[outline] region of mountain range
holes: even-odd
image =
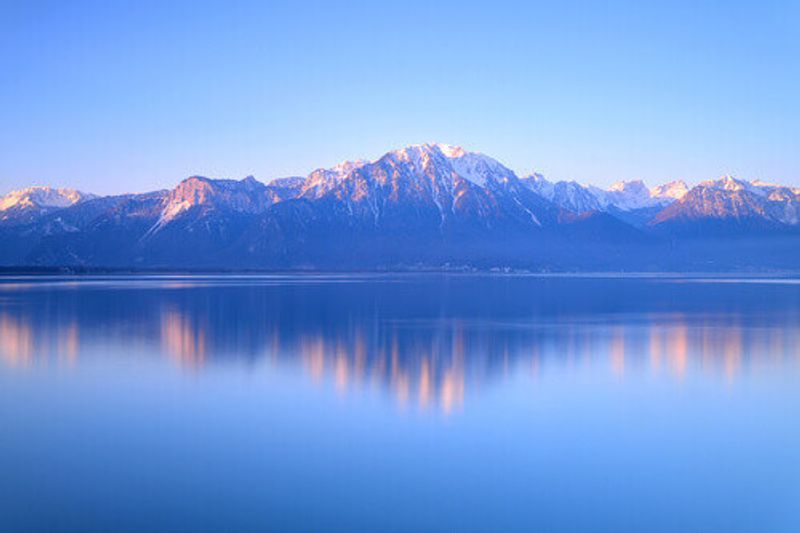
[[[649,188],[641,181],[618,182],[607,189],[566,181],[552,182],[537,174],[521,177],[491,157],[446,144],[420,144],[389,152],[374,161],[350,161],[300,177],[279,178],[265,184],[251,177],[239,181],[190,176],[171,190],[103,197],[70,189],[33,187],[9,193],[0,199],[0,267],[80,267],[140,269],[313,269],[516,268],[540,271],[611,270],[734,270],[797,269],[800,255],[796,252],[800,226],[800,189],[728,176],[689,187],[681,180]]]

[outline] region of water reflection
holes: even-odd
[[[44,332],[36,329],[37,323],[32,321],[30,316],[18,316],[4,311],[0,316],[0,357],[5,364],[12,367],[27,366],[33,363],[35,359],[40,362],[45,362],[54,357],[57,363],[70,364],[76,363],[80,347],[79,338],[79,327],[76,321],[62,324],[53,331]]]
[[[800,363],[800,287],[783,285],[690,284],[642,280],[411,277],[400,279],[339,280],[335,283],[237,283],[185,280],[134,280],[122,296],[119,283],[50,283],[0,286],[0,358],[10,368],[42,364],[75,365],[81,357],[125,357],[134,349],[170,359],[181,367],[198,373],[229,364],[301,369],[313,383],[329,383],[342,393],[374,386],[390,394],[400,406],[439,410],[448,413],[461,408],[466,398],[523,371],[539,376],[546,372],[579,372],[586,367],[606,367],[611,378],[622,380],[648,375],[684,380],[698,373],[734,382],[742,373]]]
[[[160,343],[164,352],[168,354],[182,366],[194,368],[204,366],[206,353],[206,328],[198,324],[193,324],[189,316],[177,309],[167,308],[161,311]]]

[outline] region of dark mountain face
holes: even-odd
[[[284,178],[265,185],[250,177],[240,181],[190,177],[168,191],[100,198],[49,193],[36,196],[47,208],[30,210],[26,217],[16,217],[13,210],[30,202],[24,193],[7,195],[5,219],[14,223],[0,223],[0,265],[117,267],[126,268],[331,269],[497,266],[566,270],[645,270],[738,269],[800,266],[800,256],[792,245],[800,213],[800,200],[796,190],[780,186],[727,179],[703,183],[687,192],[681,181],[650,189],[640,182],[622,182],[605,191],[568,182],[552,184],[540,177],[521,180],[510,170],[489,157],[448,145],[426,144],[389,152],[374,162],[357,161],[315,171],[305,178]]]
[[[634,227],[641,229],[646,229],[655,216],[656,216],[666,208],[663,206],[653,206],[643,207],[625,210],[619,208],[613,205],[607,207],[604,211],[615,218]]]
[[[24,264],[39,265],[84,265],[91,266],[98,265],[120,267],[135,265],[139,240],[157,220],[167,193],[163,192],[102,198],[66,208],[43,219],[25,229],[31,237],[29,249]]]
[[[296,177],[281,178],[274,180],[266,187],[268,196],[271,203],[276,203],[287,200],[293,199],[299,196],[303,186],[306,181],[305,177],[294,176]]]

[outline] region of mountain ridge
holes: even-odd
[[[372,268],[399,265],[508,265],[538,269],[652,269],[708,264],[721,268],[765,268],[779,263],[800,266],[800,257],[790,251],[784,256],[744,257],[740,240],[757,238],[748,250],[770,245],[777,238],[791,251],[800,221],[800,189],[759,181],[746,181],[727,176],[689,187],[681,179],[649,188],[640,180],[618,182],[605,190],[571,181],[552,182],[537,173],[523,177],[487,155],[440,143],[423,143],[390,151],[373,161],[347,161],[328,169],[318,169],[303,177],[280,178],[263,183],[250,176],[238,181],[189,176],[171,189],[147,193],[100,197],[68,189],[29,188],[7,194],[0,202],[0,265],[251,268]],[[706,240],[710,246],[695,245]]]

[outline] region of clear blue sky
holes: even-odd
[[[417,142],[436,141],[458,144],[493,156],[517,171],[538,170],[551,177],[606,185],[618,179],[643,178],[648,184],[681,177],[693,182],[727,173],[800,184],[800,2],[739,1],[701,2],[479,2],[55,2],[0,0],[0,192],[32,184],[68,185],[100,193],[140,191],[169,187],[190,174],[235,178],[252,174],[264,181],[280,176],[297,175],[350,158],[375,158],[390,149]]]

